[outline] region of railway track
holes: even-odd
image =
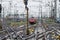
[[[40,33],[36,34],[32,34],[23,38],[24,37],[20,36],[20,30],[16,30],[11,28],[11,30],[14,30],[12,32],[7,35],[3,35],[5,36],[2,38],[0,37],[1,40],[6,39],[11,35],[11,36],[14,35],[15,35],[15,39],[16,37],[17,39],[18,35],[21,40],[26,39],[31,39],[36,37],[37,35],[37,39],[39,39],[43,38],[45,34],[43,33],[46,33],[46,35],[50,35],[48,34],[50,33],[58,29],[59,28],[56,29],[51,27],[51,29],[47,31]],[[19,26],[17,29],[21,29]],[[51,26],[53,26],[52,24]],[[24,29],[23,27],[22,29]],[[29,26],[30,26],[30,25],[29,24]],[[57,32],[58,32],[58,31],[57,30]]]

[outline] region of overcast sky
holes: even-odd
[[[21,13],[26,13],[25,10],[23,0],[7,0],[2,0],[3,2],[2,1],[2,6],[4,9],[4,13],[8,14],[9,12],[14,13],[23,14]],[[41,6],[42,4],[42,9],[43,15],[46,15],[44,16],[49,15],[49,10],[48,12],[49,8],[50,7],[45,7],[46,3],[47,5],[49,1],[50,2],[52,0],[28,0],[28,2],[29,14],[34,16],[38,16],[40,11],[39,12],[39,7],[41,11]],[[11,3],[11,12],[10,9],[10,1],[11,1],[12,5]],[[38,2],[41,1],[43,2]],[[17,11],[18,9],[18,13]]]

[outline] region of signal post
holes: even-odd
[[[27,4],[28,6],[28,0],[22,0],[24,1],[25,9],[27,14],[27,18],[26,16],[27,20],[26,31],[26,35],[29,35],[28,23],[28,9]]]

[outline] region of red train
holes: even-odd
[[[29,22],[31,25],[36,24],[37,20],[33,17],[29,19]]]

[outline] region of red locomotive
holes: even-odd
[[[29,22],[31,25],[36,24],[36,19],[33,17],[29,19]]]

